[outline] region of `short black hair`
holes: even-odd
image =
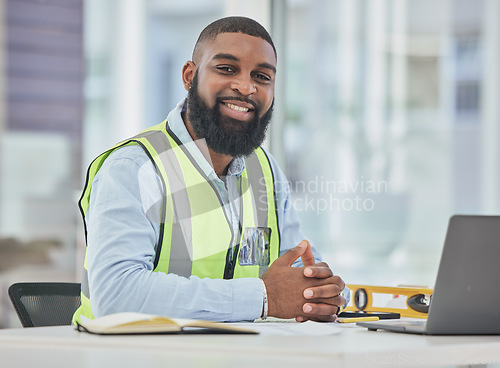
[[[269,43],[272,47],[276,57],[277,53],[274,44],[270,35],[267,31],[261,24],[254,20],[246,17],[238,16],[231,16],[216,20],[203,29],[199,36],[194,48],[192,57],[193,61],[199,49],[200,44],[207,40],[214,40],[220,33],[241,33],[261,38]]]

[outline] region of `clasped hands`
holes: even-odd
[[[266,286],[268,298],[268,315],[279,318],[294,318],[299,322],[310,320],[329,322],[336,320],[336,315],[346,301],[341,293],[345,286],[344,282],[339,276],[335,276],[327,264],[323,262],[316,263],[308,240],[304,240],[277,259],[269,268],[262,278]],[[300,257],[304,267],[292,267],[293,263]]]

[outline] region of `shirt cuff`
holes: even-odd
[[[262,281],[257,278],[243,278],[239,279],[230,280],[231,282],[233,297],[231,316],[231,321],[252,321],[261,317],[263,304],[263,288]]]

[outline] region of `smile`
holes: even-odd
[[[233,110],[240,112],[248,112],[249,110],[249,108],[239,106],[229,103],[224,103],[226,106]]]

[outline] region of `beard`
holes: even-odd
[[[198,139],[205,139],[208,147],[218,153],[228,155],[233,157],[246,156],[250,155],[256,148],[260,146],[265,138],[267,129],[272,116],[274,102],[274,98],[271,106],[260,119],[260,110],[254,101],[241,97],[217,97],[214,107],[210,108],[202,99],[198,91],[198,71],[196,71],[187,99],[188,105],[187,114],[192,127]],[[249,103],[254,107],[254,117],[249,121],[241,121],[222,115],[220,111],[220,103],[225,100],[237,100]]]

